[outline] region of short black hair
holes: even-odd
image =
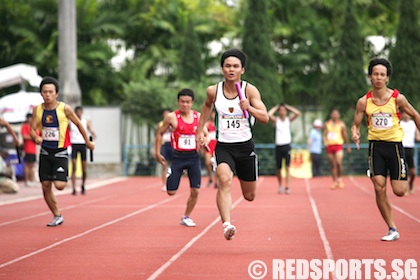
[[[27,113],[26,115],[26,119],[28,119],[34,116],[33,115],[32,113]]]
[[[188,96],[192,97],[192,100],[194,100],[194,94],[193,90],[187,88],[183,88],[185,89],[180,90],[178,94],[178,98],[177,96],[178,100],[181,96]]]
[[[392,72],[392,66],[390,62],[387,59],[383,58],[374,58],[369,62],[368,71],[368,75],[370,75],[372,74],[372,70],[374,66],[378,65],[382,65],[386,67],[387,71],[387,76],[391,76]]]
[[[244,52],[238,49],[233,48],[235,49],[230,49],[226,51],[222,54],[221,61],[221,67],[223,67],[224,62],[227,58],[232,56],[238,58],[241,62],[242,68],[246,68],[247,58]]]
[[[83,111],[83,107],[79,105],[80,106],[76,106],[74,110],[74,111],[78,111],[79,110]]]
[[[42,91],[42,87],[46,84],[53,84],[55,86],[57,94],[59,91],[59,85],[58,81],[55,78],[47,76],[43,78],[40,84],[40,91]]]

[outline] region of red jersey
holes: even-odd
[[[179,110],[174,111],[178,123],[176,129],[172,131],[171,138],[171,143],[173,148],[177,151],[192,151],[196,150],[196,131],[198,124],[199,119],[197,111],[193,111],[193,116],[194,118],[192,123],[185,123],[181,116]]]
[[[23,142],[24,149],[24,153],[27,154],[35,154],[37,153],[36,148],[36,144],[32,138],[30,139],[24,139],[24,144]],[[21,133],[22,137],[25,136],[30,136],[30,131],[31,129],[29,124],[25,123],[24,123],[21,128]]]

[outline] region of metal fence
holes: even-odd
[[[124,164],[124,173],[126,176],[141,175],[157,175],[161,168],[156,168],[156,162],[153,153],[153,145],[125,145],[124,148],[123,158]],[[343,161],[343,175],[365,175],[368,165],[367,161],[368,153],[368,143],[362,143],[359,150],[357,150],[355,145],[351,143],[351,152],[349,155],[345,150]],[[259,175],[274,175],[276,170],[275,151],[275,144],[255,144],[259,162]],[[325,150],[323,150],[322,157],[322,174],[326,175],[330,174],[327,156]],[[416,144],[415,151],[415,163],[418,171],[418,156],[420,144]],[[306,145],[298,144],[293,144],[292,149],[306,149]]]

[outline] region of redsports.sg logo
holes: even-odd
[[[269,265],[260,260],[255,260],[250,263],[248,267],[248,273],[251,279],[286,279],[288,280],[299,279],[303,280],[310,279],[316,280],[321,279],[335,279],[339,280],[343,279],[356,280],[383,279],[391,279],[395,280],[402,279],[417,279],[417,261],[413,259],[395,259],[388,265],[386,261],[382,259],[351,259],[347,260],[343,259],[336,260],[326,259],[314,259],[310,260],[302,259],[273,259]]]

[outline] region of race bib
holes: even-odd
[[[43,140],[50,141],[58,141],[60,136],[59,129],[56,127],[44,127],[42,131],[42,136]]]
[[[196,148],[196,144],[195,135],[185,135],[183,134],[179,136],[178,143],[178,147],[182,149],[188,149],[193,150]]]
[[[335,140],[339,137],[338,136],[336,132],[328,132],[327,135],[327,139],[330,140],[334,141]]]
[[[222,129],[225,131],[241,131],[245,129],[246,127],[247,119],[245,119],[241,117],[242,118],[222,118],[221,121],[222,125]]]
[[[372,125],[373,127],[377,129],[388,129],[392,127],[392,114],[390,113],[376,113],[371,116]]]

